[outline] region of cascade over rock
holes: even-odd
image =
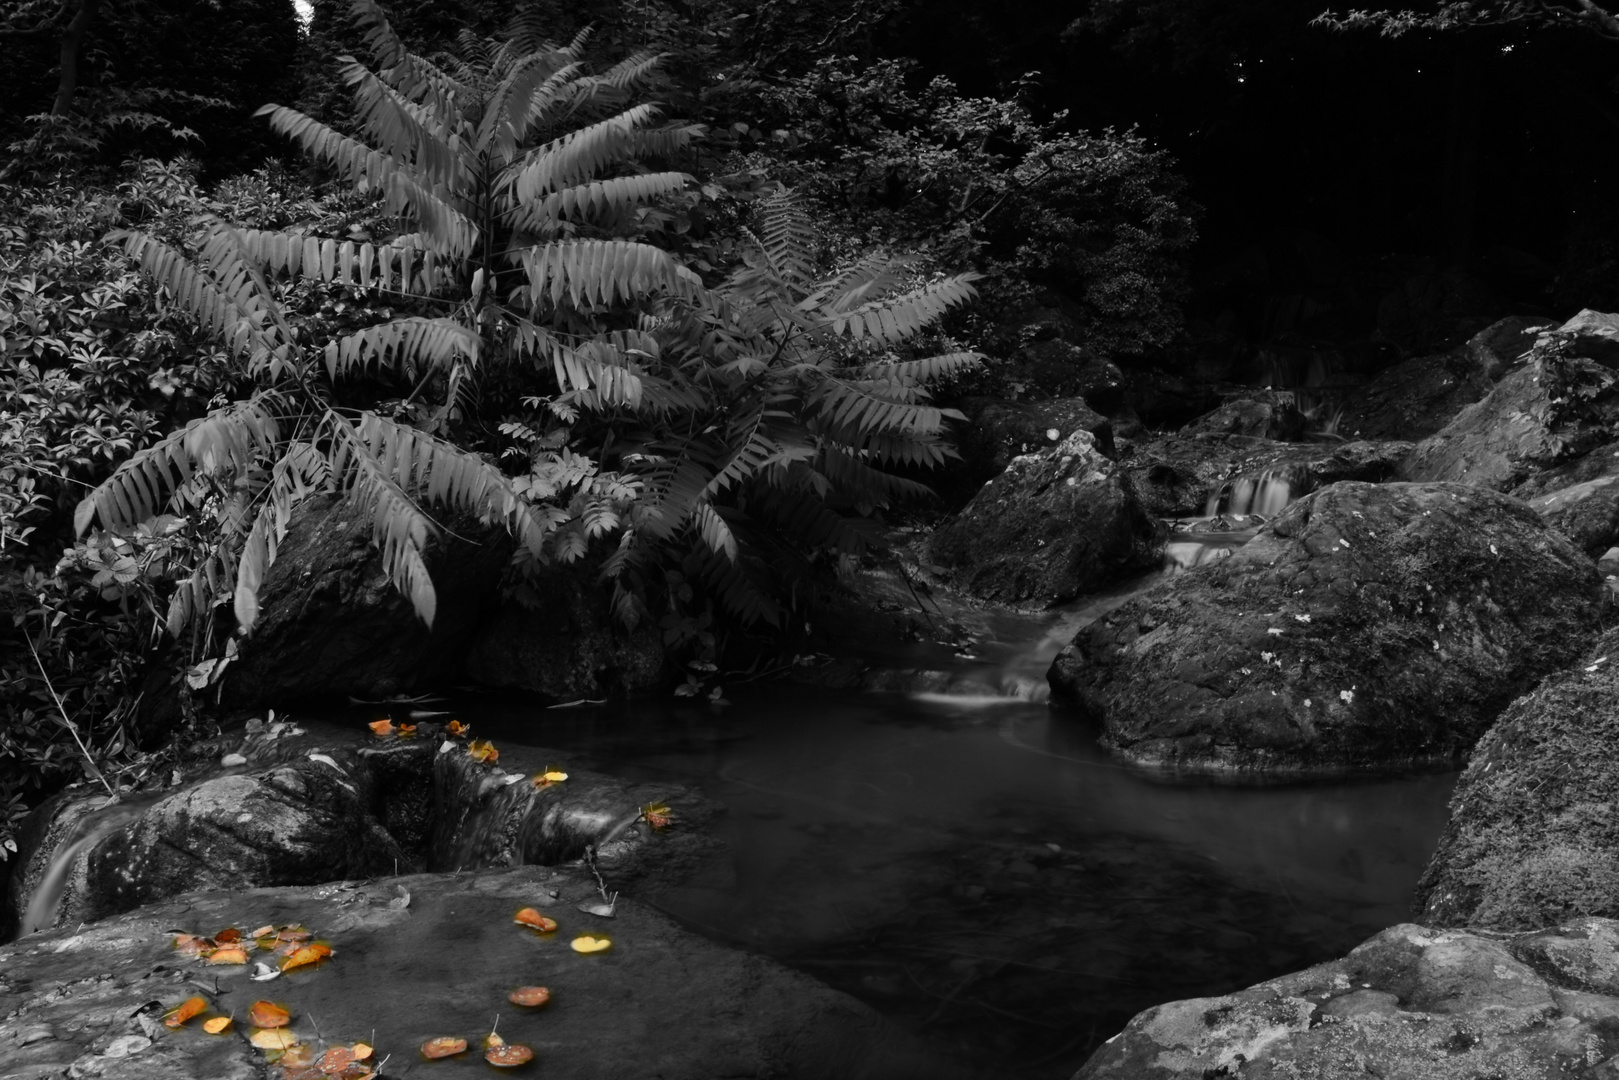
[[[1464,485],[1342,482],[1296,502],[1228,558],[1165,581],[1086,626],[1056,658],[1049,674],[1054,699],[1068,701],[1105,727],[1103,742],[1138,762],[1201,770],[1290,773],[1389,769],[1456,762],[1511,700],[1580,653],[1597,630],[1605,595],[1591,561],[1517,499]]]
[[[340,700],[346,695],[373,699],[416,691],[452,676],[465,643],[493,603],[513,548],[504,533],[483,535],[476,541],[448,531],[435,542],[427,560],[438,601],[432,630],[425,627],[386,574],[380,557],[371,544],[371,525],[351,503],[336,497],[319,497],[301,504],[259,591],[260,617],[224,678],[222,703],[227,710],[252,710],[304,700]]]
[[[938,564],[955,570],[959,585],[974,596],[1009,603],[1056,604],[1160,565],[1167,529],[1143,507],[1128,476],[1097,450],[1093,434],[1079,429],[1050,450],[1016,457],[1002,474],[988,483],[963,510],[946,521],[931,537],[929,553]]]
[[[1569,1076],[1610,1077],[1619,1051],[1619,923],[1595,918],[1578,920],[1528,935],[1502,935],[1476,930],[1440,930],[1410,923],[1385,929],[1342,958],[1226,995],[1169,1002],[1141,1012],[1080,1069],[1073,1080],[1204,1080],[1209,1077],[1300,1078],[1396,1077],[1446,1080],[1488,1076],[1500,1080],[1558,1080]]]
[[[1614,763],[1619,759],[1619,630],[1610,630],[1582,657],[1510,705],[1478,745],[1452,796],[1450,821],[1419,884],[1414,907],[1423,921],[1438,925],[1472,925],[1504,930],[1523,930],[1582,915],[1619,916],[1619,824],[1614,815],[1619,789]]]

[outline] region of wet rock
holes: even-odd
[[[955,443],[963,461],[947,470],[948,476],[935,488],[948,498],[959,493],[962,504],[986,482],[1003,472],[1014,457],[1052,447],[1079,429],[1093,434],[1097,450],[1109,459],[1115,455],[1111,420],[1092,409],[1083,398],[1062,398],[1039,401],[1005,401],[987,398],[969,398],[958,404],[968,421],[957,426]]]
[[[1602,477],[1564,488],[1531,500],[1529,504],[1550,526],[1566,536],[1593,558],[1597,558],[1619,539],[1619,475]]]
[[[1212,500],[1218,500],[1215,509],[1224,512],[1273,514],[1291,500],[1339,480],[1381,481],[1392,477],[1399,464],[1411,451],[1411,444],[1398,442],[1286,443],[1243,436],[1207,434],[1178,434],[1132,448],[1121,460],[1148,510],[1160,517],[1189,517],[1207,514]],[[1280,502],[1262,509],[1253,503],[1259,487],[1268,483],[1275,492],[1286,486]],[[1233,498],[1246,480],[1248,499]]]
[[[1577,456],[1535,473],[1511,490],[1511,495],[1530,503],[1541,496],[1603,477],[1619,475],[1619,442],[1607,442]]]
[[[1269,390],[1252,392],[1229,398],[1214,410],[1194,420],[1183,429],[1181,434],[1194,436],[1202,434],[1233,435],[1287,442],[1296,441],[1303,436],[1306,420],[1297,407],[1293,392]]]
[[[954,571],[959,586],[976,597],[1010,603],[1054,604],[1090,592],[1159,564],[1167,530],[1142,506],[1127,475],[1097,450],[1093,435],[1081,429],[1050,450],[1015,458],[1002,474],[984,486],[971,502],[937,529],[928,547],[933,561]]]
[[[1389,367],[1346,399],[1336,430],[1350,437],[1373,440],[1396,439],[1421,439],[1440,431],[1464,408],[1482,399],[1494,386],[1477,362],[1461,349],[1446,353],[1413,358]]]
[[[1177,1001],[1145,1010],[1086,1063],[1074,1080],[1198,1080],[1219,1074],[1263,1078],[1356,1076],[1462,1078],[1488,1076],[1506,1080],[1551,1080],[1571,1075],[1608,1076],[1619,1064],[1619,990],[1611,976],[1619,966],[1619,923],[1592,918],[1519,937],[1403,924],[1385,930],[1340,959],[1224,996]]]
[[[1555,333],[1567,339],[1570,355],[1588,358],[1611,364],[1619,361],[1619,315],[1599,312],[1592,309],[1584,309],[1556,328]]]
[[[1609,631],[1580,659],[1510,705],[1478,745],[1452,797],[1450,821],[1418,886],[1414,907],[1423,920],[1440,925],[1466,924],[1513,930],[1532,928],[1577,915],[1619,916],[1619,823],[1612,814],[1619,790],[1614,762],[1619,755],[1619,631]]]
[[[1524,359],[1527,352],[1533,346],[1544,321],[1520,316],[1512,316],[1497,321],[1471,337],[1464,346],[1466,356],[1483,376],[1493,382],[1498,381],[1506,372]]]
[[[1165,581],[1085,627],[1054,661],[1049,675],[1054,699],[1066,700],[1106,727],[1103,741],[1134,761],[1196,770],[1287,773],[1385,769],[1456,762],[1504,707],[1546,674],[1570,662],[1596,633],[1605,595],[1592,562],[1518,500],[1465,485],[1343,482],[1297,501],[1230,557]]]
[[[521,587],[522,597],[506,602],[481,625],[468,643],[463,668],[464,676],[484,686],[538,694],[549,703],[626,696],[653,691],[665,682],[663,645],[658,629],[647,621],[631,632],[616,622],[609,609],[609,592],[596,579],[595,566],[583,562],[570,566],[552,566]]]
[[[1510,491],[1534,474],[1609,441],[1619,416],[1619,374],[1600,361],[1584,356],[1581,352],[1601,352],[1592,339],[1562,330],[1542,335],[1527,361],[1506,375],[1481,401],[1467,407],[1439,432],[1423,440],[1401,468],[1402,479],[1455,481]]]
[[[274,999],[292,1013],[291,1031],[319,1048],[365,1040],[393,1062],[387,1075],[417,1075],[417,1047],[429,1037],[457,1034],[476,1046],[498,1013],[502,1037],[534,1048],[538,1070],[556,1080],[645,1075],[650,1066],[665,1080],[710,1080],[714,1077],[891,1078],[960,1077],[961,1068],[938,1060],[868,1007],[763,958],[702,940],[631,897],[621,899],[614,919],[603,920],[576,910],[598,891],[587,870],[527,868],[506,871],[416,876],[363,885],[197,892],[75,931],[53,931],[0,949],[0,1057],[8,1076],[102,1076],[119,1080],[251,1080],[266,1075],[266,1062],[240,1032],[219,1038],[201,1032],[198,1019],[173,1032],[152,1021],[163,1011],[200,992],[213,1013],[243,1015],[256,998]],[[208,966],[178,957],[170,946],[174,929],[215,934],[221,927],[302,924],[332,945],[332,958],[265,983],[249,981],[247,966]],[[538,983],[551,990],[551,1003],[538,1011],[515,1007],[506,998],[511,988]],[[554,934],[539,934],[512,923],[515,910],[534,905],[561,924]],[[605,953],[581,955],[568,942],[584,933],[608,935],[613,945]],[[435,1062],[437,1070],[483,1071],[475,1049],[466,1061]],[[49,1026],[57,1037],[18,1048],[22,1032]],[[400,886],[411,896],[408,906],[395,904]]]
[[[222,703],[227,709],[244,711],[316,699],[327,701],[347,695],[374,699],[417,690],[452,676],[463,646],[493,604],[513,547],[503,534],[480,535],[475,525],[445,533],[431,548],[426,562],[437,593],[437,613],[431,631],[420,622],[411,605],[387,578],[381,559],[371,543],[371,527],[351,503],[332,496],[309,500],[300,507],[258,594],[262,611],[251,635],[224,678]],[[470,530],[478,539],[461,538]]]

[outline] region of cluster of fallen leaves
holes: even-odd
[[[254,951],[266,952],[276,959],[275,967],[261,961],[255,963],[254,981],[267,981],[293,969],[318,963],[333,954],[330,945],[313,939],[313,934],[302,926],[290,925],[279,927],[267,925],[245,934],[237,927],[228,927],[209,937],[180,932],[173,938],[173,948],[183,957],[198,959],[209,965],[244,965],[250,962]]]
[[[247,1040],[282,1068],[284,1080],[373,1080],[377,1075],[376,1067],[369,1063],[375,1051],[368,1043],[358,1042],[348,1045],[334,1045],[321,1050],[302,1040],[291,1028],[291,1013],[280,1004],[259,999],[247,1008],[247,1021],[251,1026]],[[192,996],[163,1016],[165,1027],[179,1029],[192,1019],[208,1011],[209,1003],[202,996]],[[216,1014],[204,1020],[200,1027],[210,1035],[222,1035],[231,1029],[235,1019],[234,1015]]]

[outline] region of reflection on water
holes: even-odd
[[[1172,783],[1116,763],[1095,745],[1094,732],[1041,705],[1007,698],[836,694],[782,686],[727,687],[730,707],[707,709],[655,702],[609,711],[526,711],[508,706],[479,706],[479,734],[565,750],[570,764],[637,778],[679,779],[728,804],[732,865],[654,900],[689,925],[786,960],[873,1003],[957,1051],[990,1061],[1007,1076],[1066,1076],[1134,1011],[1167,999],[1223,992],[1340,954],[1381,927],[1405,919],[1410,892],[1443,824],[1452,776],[1256,788]]]

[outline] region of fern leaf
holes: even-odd
[[[375,365],[378,369],[391,368],[413,379],[425,368],[448,370],[458,357],[477,362],[481,342],[477,334],[450,319],[405,318],[367,328],[326,346],[322,354],[328,373],[333,381]]]
[[[627,89],[642,81],[655,71],[667,57],[668,54],[656,54],[648,52],[639,52],[623,59],[597,77],[609,85],[621,90]]]
[[[635,132],[655,120],[660,113],[655,105],[642,104],[606,119],[571,132],[536,149],[517,164],[509,179],[521,203],[527,205],[557,190],[587,181],[608,165],[623,160],[633,147]]]
[[[780,626],[783,610],[769,595],[768,579],[758,571],[755,560],[743,558],[730,559],[719,553],[712,553],[700,563],[697,575],[719,600],[722,607],[745,626],[762,622],[772,626]]]
[[[915,386],[953,377],[975,369],[981,365],[984,358],[981,353],[967,351],[945,354],[911,361],[874,363],[866,366],[861,370],[861,378],[873,380],[889,380],[908,386]]]
[[[758,239],[764,253],[779,276],[795,285],[810,282],[813,274],[813,260],[818,234],[811,221],[810,214],[790,189],[780,189],[766,197],[760,204],[760,225]]]
[[[119,242],[154,283],[167,289],[181,308],[198,320],[201,329],[217,337],[232,353],[255,361],[274,352],[282,343],[275,332],[279,317],[266,294],[238,280],[234,287],[207,274],[181,252],[143,233],[119,231],[109,234],[108,241]]]
[[[566,299],[573,307],[609,306],[617,302],[631,302],[659,292],[690,299],[701,291],[701,279],[658,247],[621,240],[572,240],[551,242],[516,253],[527,271],[531,304],[558,306]]]
[[[267,405],[276,399],[268,395],[260,395],[209,413],[134,455],[78,503],[74,518],[75,534],[82,535],[97,516],[105,528],[126,528],[157,515],[173,492],[196,471],[240,475],[261,455],[270,453],[280,438],[280,427]]]
[[[977,294],[971,283],[981,275],[968,273],[933,282],[901,295],[876,300],[828,318],[828,325],[835,334],[847,334],[856,341],[867,336],[882,345],[897,344],[914,335],[956,306],[971,301]]]
[[[365,517],[371,527],[373,544],[379,549],[388,579],[410,600],[417,615],[427,627],[431,627],[436,613],[436,593],[423,557],[425,546],[437,529],[417,504],[409,497],[394,475],[400,463],[397,444],[366,437],[366,421],[374,417],[366,412],[359,425],[334,423],[333,471],[340,489]],[[380,442],[381,455],[373,447]]]
[[[452,125],[432,109],[408,100],[352,57],[340,57],[342,78],[352,87],[356,102],[356,120],[378,149],[400,162],[407,162],[417,175],[432,183],[461,187],[471,180],[466,165],[450,144],[456,133]]]
[[[412,101],[427,101],[441,114],[450,113],[456,100],[467,100],[471,97],[468,87],[425,59],[409,51],[392,29],[379,5],[372,0],[351,0],[351,9],[364,34],[367,45],[380,66],[402,93]]]
[[[683,190],[693,179],[686,173],[662,172],[626,176],[569,187],[554,192],[527,209],[525,224],[538,231],[549,232],[561,220],[575,220],[602,215],[620,215]]]
[[[730,561],[735,561],[738,556],[737,542],[729,527],[710,503],[704,501],[696,506],[692,515],[693,522],[705,546],[712,552],[722,555]]]

